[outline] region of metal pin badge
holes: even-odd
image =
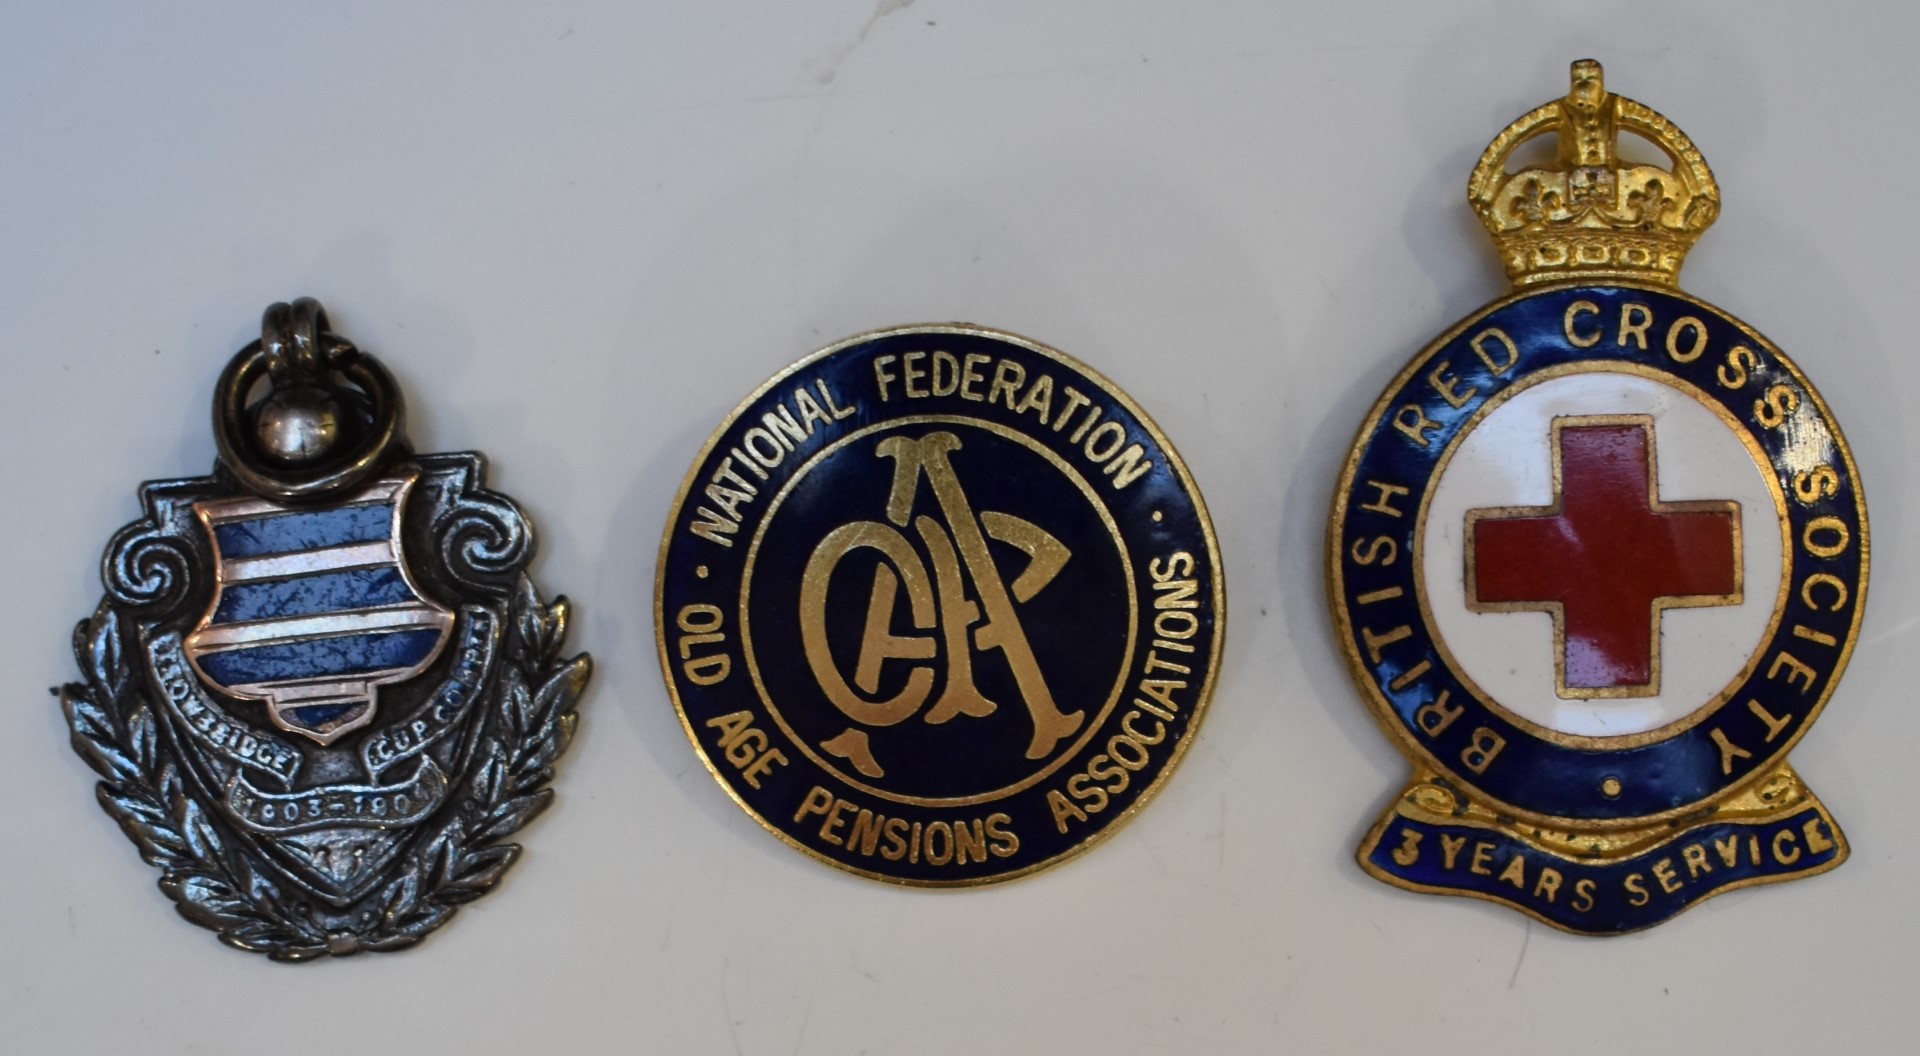
[[[1652,926],[1718,892],[1826,872],[1849,853],[1839,826],[1785,760],[1831,696],[1859,634],[1868,568],[1867,514],[1858,473],[1836,422],[1807,378],[1759,332],[1675,286],[1684,254],[1718,214],[1719,189],[1696,146],[1660,113],[1604,90],[1598,62],[1575,62],[1569,95],[1525,114],[1494,139],[1470,177],[1469,197],[1501,251],[1514,290],[1436,338],[1388,387],[1362,427],[1336,492],[1329,533],[1329,589],[1340,643],[1369,705],[1415,766],[1411,782],[1364,839],[1358,856],[1367,872],[1398,887],[1494,900],[1573,933],[1614,934]],[[1618,132],[1635,133],[1664,151],[1671,167],[1627,162],[1615,149]],[[1515,148],[1546,133],[1558,135],[1557,160],[1509,172]]]
[[[1061,352],[999,330],[958,324],[901,327],[854,336],[785,369],[753,393],[718,427],[686,478],[664,531],[655,595],[659,652],[669,690],[695,751],[732,798],[767,829],[810,856],[871,879],[916,886],[978,886],[1035,872],[1092,846],[1137,812],[1169,776],[1198,731],[1217,671],[1226,615],[1219,551],[1198,487],[1154,423],[1115,385]]]
[[[160,886],[183,916],[235,947],[286,961],[408,947],[446,922],[458,906],[491,890],[521,849],[502,841],[551,803],[552,764],[569,744],[591,661],[560,656],[569,608],[564,597],[545,604],[524,572],[535,551],[531,526],[512,500],[485,489],[485,460],[476,453],[414,455],[405,443],[403,394],[379,362],[331,332],[320,304],[303,299],[266,309],[261,339],[236,354],[218,380],[213,417],[219,460],[212,475],[142,485],[143,517],[117,532],[102,559],[106,598],[76,630],[75,649],[84,679],[61,689],[75,750],[101,777],[98,800],[161,875]]]

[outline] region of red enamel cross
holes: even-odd
[[[1556,419],[1553,426],[1556,499],[1554,506],[1469,510],[1466,519],[1468,605],[1475,611],[1549,611],[1555,615],[1559,696],[1651,696],[1659,691],[1660,614],[1664,608],[1738,604],[1740,591],[1738,503],[1726,500],[1661,503],[1657,497],[1652,418],[1638,415]]]

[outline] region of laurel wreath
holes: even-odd
[[[518,844],[498,842],[520,829],[552,803],[553,764],[570,743],[578,720],[577,702],[591,670],[587,655],[560,659],[569,609],[564,596],[545,606],[524,573],[516,581],[500,677],[485,703],[493,711],[482,728],[485,739],[469,776],[388,884],[368,900],[351,928],[328,927],[253,863],[185,788],[177,763],[161,752],[152,707],[135,668],[130,621],[107,601],[75,630],[75,653],[87,682],[62,686],[61,695],[75,750],[103,779],[95,788],[101,805],[139,849],[142,859],[162,870],[159,886],[187,920],[213,930],[228,945],[283,961],[406,948],[446,922],[459,906],[490,891],[522,851]]]

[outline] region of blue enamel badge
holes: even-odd
[[[872,878],[919,885],[978,885],[1031,872],[1084,848],[1134,812],[1159,787],[1190,742],[1206,705],[1219,655],[1224,600],[1214,536],[1194,483],[1152,422],[1111,384],[1057,351],[1001,332],[959,325],[903,328],[853,337],[782,372],[740,406],[714,436],[687,478],[664,532],[657,591],[658,642],[669,687],[693,746],[732,797],[765,826],[810,855]]]
[[[261,341],[240,352],[221,379],[214,412],[222,459],[211,476],[143,485],[144,516],[118,533],[103,559],[107,598],[75,634],[84,680],[61,691],[78,753],[101,775],[100,802],[163,874],[159,885],[188,920],[217,931],[225,943],[286,961],[410,946],[495,885],[520,848],[501,841],[550,803],[552,764],[570,740],[590,661],[560,656],[568,605],[542,602],[524,572],[533,554],[532,528],[512,501],[485,488],[485,464],[478,454],[413,455],[405,448],[401,395],[379,363],[331,333],[315,301],[269,308]]]
[[[1473,175],[1470,196],[1501,248],[1516,291],[1461,322],[1421,352],[1388,388],[1364,424],[1335,494],[1328,551],[1332,614],[1355,677],[1383,725],[1414,763],[1414,778],[1364,839],[1358,857],[1368,873],[1401,887],[1499,901],[1568,931],[1600,936],[1652,926],[1720,891],[1828,871],[1849,853],[1836,821],[1785,760],[1830,697],[1858,637],[1868,571],[1867,520],[1858,474],[1838,427],[1806,377],[1760,333],[1673,286],[1685,250],[1717,214],[1718,190],[1694,146],[1659,114],[1602,90],[1598,64],[1581,62],[1569,98],[1531,112],[1495,140]],[[1643,134],[1667,151],[1674,169],[1624,163],[1612,152],[1617,129]],[[1558,134],[1558,163],[1509,174],[1506,154],[1527,138]]]

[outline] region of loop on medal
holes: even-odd
[[[329,325],[325,311],[316,299],[303,297],[292,303],[276,302],[263,313],[261,345],[267,357],[267,370],[274,384],[280,387],[298,383],[313,383],[321,380],[326,370],[321,338]]]
[[[392,375],[375,359],[328,330],[325,310],[310,297],[273,305],[262,316],[262,338],[241,349],[225,367],[216,386],[213,409],[215,439],[221,459],[246,488],[265,497],[285,501],[318,500],[354,486],[371,476],[397,446],[404,446],[404,399]],[[249,399],[263,383],[267,390],[259,400]]]

